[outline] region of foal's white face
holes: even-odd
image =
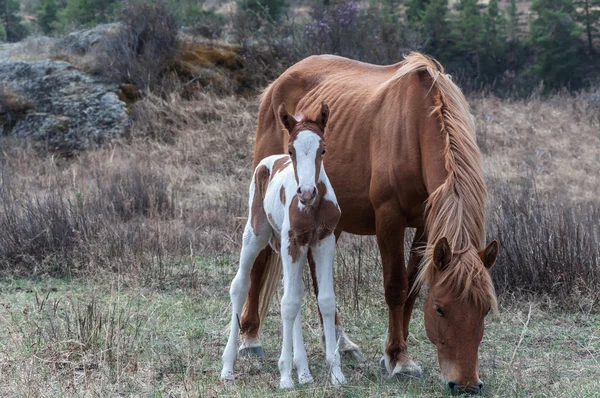
[[[317,184],[322,166],[322,157],[325,153],[325,146],[324,139],[325,129],[329,116],[329,106],[322,101],[320,113],[313,120],[297,120],[286,111],[285,104],[280,105],[278,111],[279,117],[282,124],[288,132],[290,136],[288,150],[290,156],[292,160],[297,186],[296,194],[300,203],[305,206],[309,206],[314,203],[318,194]]]
[[[297,183],[297,189],[296,194],[301,204],[308,206],[313,204],[318,194],[317,184],[322,166],[322,157],[325,153],[324,143],[321,137],[315,132],[308,130],[302,130],[296,136],[289,146],[289,153],[292,160]]]

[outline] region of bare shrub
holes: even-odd
[[[498,294],[504,294],[517,292],[534,296],[545,296],[555,299],[557,304],[566,308],[579,306],[581,297],[592,298],[592,305],[597,305],[600,298],[600,221],[600,210],[597,203],[572,203],[566,198],[559,200],[554,196],[537,194],[534,189],[526,187],[518,189],[505,184],[493,183],[495,207],[490,212],[488,224],[488,236],[499,240],[501,248],[497,264],[492,271]]]
[[[137,215],[149,217],[173,216],[174,193],[168,191],[168,183],[164,177],[148,172],[144,165],[115,172],[109,175],[97,175],[98,194],[96,198],[98,207],[107,206],[106,211],[119,217],[124,221],[128,221]]]
[[[96,72],[115,81],[133,84],[143,89],[153,90],[158,88],[162,85],[163,72],[168,62],[172,61],[176,53],[177,25],[175,15],[163,1],[150,3],[138,0],[132,0],[127,3],[120,15],[120,25],[115,32],[106,37],[98,46]]]
[[[112,378],[126,369],[135,365],[135,361],[142,350],[142,342],[139,337],[143,327],[148,321],[147,317],[140,313],[139,309],[129,303],[121,304],[117,303],[105,304],[94,296],[83,299],[69,297],[65,299],[50,297],[50,292],[45,294],[36,292],[34,305],[26,308],[19,314],[10,308],[6,310],[13,322],[13,327],[17,327],[23,333],[22,338],[28,342],[36,357],[53,366],[56,370],[81,371],[87,372],[100,367],[107,367]]]
[[[10,269],[15,265],[22,265],[34,272],[49,266],[51,271],[58,272],[78,267],[82,259],[76,249],[81,241],[82,237],[94,237],[97,226],[95,222],[96,217],[85,213],[79,203],[66,197],[59,189],[55,189],[44,195],[38,193],[30,194],[24,191],[15,189],[14,184],[8,174],[3,174],[0,189],[0,200],[1,204],[0,219],[0,269]]]

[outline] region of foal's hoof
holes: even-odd
[[[312,384],[314,381],[314,379],[310,373],[311,372],[304,372],[298,375],[299,385]]]
[[[226,382],[230,382],[235,380],[234,373],[231,371],[222,371],[220,377],[221,381]]]
[[[265,358],[264,357],[264,352],[262,346],[254,346],[250,347],[241,347],[238,352],[239,357],[257,357],[261,359]]]
[[[294,388],[294,384],[292,380],[291,379],[287,379],[285,380],[281,380],[280,383],[279,388],[283,390],[287,390],[292,389]]]
[[[340,356],[341,356],[343,360],[354,360],[358,362],[365,362],[366,358],[358,347],[353,348],[345,350],[340,350]]]

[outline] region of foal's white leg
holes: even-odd
[[[294,386],[291,375],[292,369],[293,328],[300,309],[302,297],[304,292],[304,285],[302,279],[302,270],[306,260],[307,248],[298,248],[299,254],[294,263],[292,258],[288,253],[289,242],[285,238],[287,235],[287,231],[282,231],[282,248],[281,253],[283,268],[283,281],[284,293],[281,302],[281,312],[283,323],[283,336],[281,356],[278,363],[281,375],[280,384],[280,388],[285,389],[293,388]]]
[[[301,310],[299,310],[294,322],[293,331],[293,363],[296,368],[299,382],[301,384],[305,384],[312,383],[314,380],[310,372],[308,365],[307,353],[306,352],[302,332]]]
[[[269,230],[265,229],[258,236],[254,234],[249,220],[244,231],[242,247],[240,257],[240,263],[238,271],[232,282],[230,289],[230,295],[232,303],[232,309],[231,328],[228,341],[222,357],[223,365],[221,376],[221,380],[234,380],[233,368],[237,357],[237,347],[240,324],[241,313],[248,294],[250,283],[249,279],[253,263],[260,252],[266,245],[270,236]]]
[[[316,271],[319,291],[318,298],[318,304],[323,320],[323,325],[325,341],[326,360],[331,372],[331,381],[333,385],[338,385],[345,384],[346,380],[342,372],[340,356],[337,347],[335,328],[335,313],[336,307],[333,280],[333,264],[335,252],[335,239],[332,234],[319,242],[311,248],[316,267]]]

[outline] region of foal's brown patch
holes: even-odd
[[[286,201],[285,189],[283,185],[280,190],[280,199],[282,204],[285,205]]]
[[[341,215],[341,213],[337,205],[331,201],[324,199],[327,189],[324,183],[320,182],[317,185],[319,194],[314,204],[301,210],[298,207],[298,197],[293,197],[289,211],[290,219],[289,244],[288,253],[292,258],[293,263],[297,261],[300,253],[300,247],[315,243],[320,240],[333,233]]]
[[[264,227],[264,226],[267,221],[263,206],[263,200],[265,196],[269,181],[270,174],[269,170],[265,165],[261,165],[256,170],[254,179],[255,189],[251,209],[251,226],[255,234],[258,234],[259,230]]]
[[[291,160],[289,156],[285,156],[278,159],[273,162],[272,170],[271,179],[279,172],[284,170],[291,162]]]

